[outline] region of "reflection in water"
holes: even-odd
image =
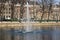
[[[23,32],[16,29],[10,28],[12,29],[0,29],[0,40],[60,40],[60,28],[58,27],[50,28],[52,27],[43,27],[39,30],[36,30],[32,32],[28,33],[23,33]]]
[[[53,33],[53,40],[60,40],[60,27],[55,27]]]

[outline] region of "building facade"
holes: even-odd
[[[19,20],[20,18],[20,6],[22,6],[18,3],[14,5],[14,18]]]
[[[7,19],[11,19],[11,13],[12,15],[11,7],[11,3],[7,2],[5,4],[4,14],[4,18]]]
[[[31,17],[31,19],[34,19],[34,20],[41,20],[42,15],[43,15],[43,19],[42,20],[48,20],[48,14],[49,13],[48,10],[45,10],[45,12],[44,15],[43,15],[43,11],[41,5],[36,4],[37,5],[29,4],[29,13],[30,13],[30,17]],[[5,9],[3,10],[3,17],[4,17],[4,19],[11,19],[11,14],[12,14],[12,8],[11,8],[12,3],[9,1],[9,2],[4,3],[5,4]],[[60,12],[59,12],[60,8],[57,5],[53,5],[52,10],[54,12],[50,13],[49,18],[50,20],[57,20],[57,19],[60,20],[60,14],[59,14]],[[19,3],[14,4],[14,14],[13,17],[14,19],[18,19],[18,20],[21,19],[21,16],[20,15],[21,15],[21,4]],[[27,11],[26,11],[27,10],[27,7],[26,4],[24,5],[24,9],[22,10],[23,11],[23,18],[22,19],[26,19]],[[23,10],[24,10],[24,11]]]

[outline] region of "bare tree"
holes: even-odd
[[[54,1],[55,0],[48,0],[49,4],[48,9],[49,7],[48,12],[48,19],[49,21],[49,17],[52,12],[53,12],[52,8]]]
[[[41,0],[42,8],[41,6],[42,10],[42,14],[41,19],[42,20],[45,13],[46,12],[48,12],[48,19],[49,21],[49,17],[52,12],[52,6],[54,2],[54,0]]]
[[[0,5],[0,20],[2,21],[4,17],[3,14],[5,12],[3,12],[5,8],[5,4],[2,2]]]
[[[42,4],[42,13],[43,13],[41,17],[41,21],[43,19],[44,13],[45,8],[44,5],[45,0],[41,0]]]
[[[26,0],[21,0],[21,5],[20,9],[21,7],[20,14],[20,18],[22,19],[23,18],[24,8],[24,4]]]
[[[34,8],[34,2],[33,0],[33,16],[35,19],[35,15],[34,14],[35,14],[34,10],[35,6]]]
[[[59,14],[60,12],[60,1],[59,3]],[[60,17],[60,15],[58,16]],[[60,18],[58,19],[60,20]]]
[[[12,10],[11,18],[14,19],[14,0],[12,0],[11,10]]]

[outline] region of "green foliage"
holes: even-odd
[[[18,21],[18,19],[16,18],[12,19],[9,20],[13,21]]]
[[[14,18],[16,19],[5,19],[2,21],[18,21],[18,19]]]
[[[35,20],[33,21],[44,22],[56,22],[60,21],[60,20]]]

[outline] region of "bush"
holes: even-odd
[[[18,21],[18,19],[5,19],[2,21]]]
[[[10,20],[12,21],[18,21],[18,19],[16,18],[12,19]]]

